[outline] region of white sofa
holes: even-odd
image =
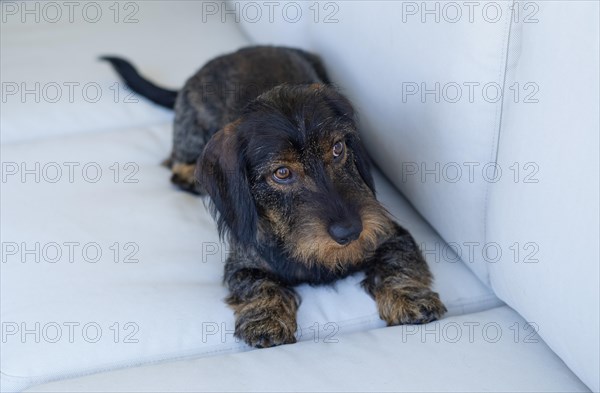
[[[599,236],[598,227],[599,11],[598,2],[309,2],[155,2],[79,3],[71,10],[65,3],[3,2],[0,42],[2,91],[1,114],[2,167],[1,200],[1,391],[599,391]],[[253,351],[232,336],[233,314],[225,305],[221,274],[228,247],[219,241],[214,224],[200,199],[175,190],[168,182],[168,171],[158,164],[169,153],[172,113],[128,94],[108,66],[95,60],[101,54],[119,54],[132,60],[147,77],[175,88],[211,57],[254,43],[301,46],[321,55],[335,83],[356,104],[363,137],[376,165],[378,196],[400,222],[414,234],[435,276],[435,287],[450,311],[442,320],[421,326],[383,327],[372,300],[359,287],[360,276],[351,277],[331,287],[301,287],[298,344]]]

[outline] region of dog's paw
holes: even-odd
[[[236,321],[235,336],[245,341],[248,345],[259,348],[263,348],[286,344],[296,343],[295,333],[297,328],[295,316],[276,311],[269,311],[268,309],[256,310],[251,309],[243,313],[239,314]]]
[[[388,326],[406,324],[424,324],[439,319],[447,310],[436,292],[431,291],[428,287],[423,287],[407,286],[405,287],[395,286],[378,289],[375,297],[381,319],[387,322]]]

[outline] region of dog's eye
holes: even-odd
[[[332,149],[334,158],[337,158],[341,156],[344,152],[344,143],[340,141],[334,144]]]
[[[280,167],[273,173],[273,177],[276,182],[281,183],[285,183],[289,182],[292,176],[292,173],[290,169],[286,167]]]

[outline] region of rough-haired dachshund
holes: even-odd
[[[299,298],[293,287],[301,283],[327,284],[359,271],[366,273],[362,286],[376,301],[380,316],[388,325],[425,323],[439,318],[446,310],[437,293],[431,290],[432,276],[412,236],[395,222],[377,200],[368,156],[360,140],[352,104],[332,86],[319,57],[301,50],[279,47],[250,47],[211,60],[188,80],[180,92],[163,89],[142,78],[129,63],[119,58],[106,57],[132,90],[160,105],[175,109],[173,151],[167,162],[171,169],[173,183],[188,191],[209,196],[220,233],[230,241],[232,251],[225,265],[224,280],[230,291],[226,301],[236,313],[235,334],[251,346],[264,347],[295,342],[296,320]]]

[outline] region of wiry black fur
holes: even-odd
[[[229,240],[232,250],[225,266],[224,280],[230,291],[227,301],[236,314],[236,335],[251,345],[261,347],[295,342],[296,313],[300,300],[293,287],[299,283],[327,284],[361,270],[367,274],[362,286],[375,298],[382,318],[391,325],[405,323],[424,323],[440,317],[446,311],[437,294],[431,290],[432,276],[411,235],[392,220],[375,198],[375,188],[366,151],[360,140],[353,107],[349,101],[332,86],[318,57],[298,49],[269,47],[252,47],[212,60],[188,81],[177,97],[173,149],[171,160],[174,182],[188,191],[208,194],[220,234]],[[290,168],[293,177],[289,183],[282,184],[273,177],[277,167]],[[352,241],[334,236],[333,228],[341,227],[352,233]],[[343,145],[343,154],[334,155],[334,146]],[[197,164],[195,176],[190,168]]]
[[[200,183],[206,187],[215,209],[220,233],[225,234],[228,230],[232,241],[246,245],[255,245],[258,222],[257,210],[250,190],[260,193],[265,187],[259,168],[263,168],[272,158],[269,154],[281,151],[291,146],[300,152],[306,144],[319,140],[327,129],[356,129],[353,109],[349,102],[332,88],[323,86],[318,92],[304,85],[298,86],[281,85],[263,94],[249,104],[239,118],[239,125],[236,129],[235,152],[236,167],[224,174],[222,168],[212,166],[214,161],[206,157],[200,163]],[[353,153],[354,163],[362,179],[374,194],[375,188],[370,169],[369,159],[360,141],[357,133],[348,133],[346,141]],[[348,206],[330,193],[311,195],[313,199],[323,199],[319,204],[327,212],[341,211],[340,215],[344,215]]]

